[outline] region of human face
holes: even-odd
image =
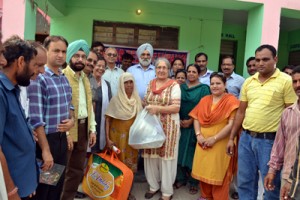
[[[172,68],[174,75],[176,73],[178,69],[184,69],[183,63],[179,60],[176,60],[173,64],[171,68]]]
[[[99,54],[102,55],[104,54],[104,50],[102,46],[96,46],[98,47],[93,47],[93,50]]]
[[[157,79],[162,79],[160,80],[167,79],[169,74],[168,75],[168,70],[169,70],[167,65],[164,61],[160,61],[157,66],[156,69],[156,75]]]
[[[4,49],[1,40],[0,42],[0,70],[5,66],[7,65],[7,61],[4,56],[3,53],[4,53]]]
[[[187,78],[191,84],[192,83],[199,81],[199,74],[196,68],[197,67],[191,66],[189,67],[188,68],[187,74]]]
[[[86,54],[82,51],[79,51],[75,53],[72,57],[70,61],[70,67],[71,67],[73,71],[77,72],[83,70],[85,66],[87,57],[86,58]]]
[[[105,72],[105,67],[106,69],[105,62],[104,60],[100,60],[98,61],[97,62],[97,63],[93,71],[93,74],[96,79],[98,79],[102,77],[102,76]]]
[[[115,62],[116,64],[117,58],[118,55],[116,50],[111,48],[108,48],[105,53],[105,57],[104,55],[106,62],[109,64],[113,64],[114,66]]]
[[[252,60],[248,62],[247,68],[248,74],[252,76],[253,75],[257,72],[256,65],[256,64],[255,60]]]
[[[97,63],[98,57],[97,59],[97,55],[93,52],[91,50],[87,58],[85,68],[83,69],[84,73],[86,73],[88,76],[91,72],[92,74],[92,72],[94,68]]]
[[[130,98],[133,92],[134,86],[133,81],[131,80],[126,81],[124,83],[125,93],[127,94],[128,98]]]
[[[184,73],[183,72],[179,72],[178,74],[177,72],[176,80],[178,84],[182,84],[186,82],[186,77]]]
[[[213,77],[211,80],[210,85],[210,89],[213,96],[220,96],[224,94],[225,92],[226,86],[222,80],[218,77]]]
[[[284,73],[285,73],[291,76],[292,75],[292,71],[294,70],[286,68],[284,71]]]
[[[145,67],[150,65],[151,61],[151,55],[149,51],[148,50],[144,50],[140,56],[139,61],[141,65]]]
[[[16,76],[16,80],[18,85],[26,87],[27,86],[30,84],[30,79],[34,76],[36,71],[37,71],[37,67],[36,60],[35,56],[27,63],[24,61],[17,71]]]
[[[231,58],[227,58],[223,59],[221,66],[222,71],[225,76],[228,77],[232,74],[235,66],[234,65]]]
[[[295,92],[299,99],[300,97],[300,73],[295,73],[293,76],[292,74],[293,88]]]
[[[47,55],[47,64],[49,67],[53,67],[58,68],[62,66],[65,63],[66,59],[66,55],[67,47],[65,43],[65,42],[58,40],[60,41],[52,42],[50,43],[48,48]]]
[[[199,56],[196,60],[195,65],[196,63],[199,67],[200,65],[200,70],[202,71],[206,71],[207,69],[207,63],[208,63],[205,56],[203,55]]]
[[[132,64],[132,60],[130,59],[123,59],[122,62],[122,68],[125,72]]]
[[[37,56],[35,57],[36,61],[37,69],[34,76],[30,79],[35,80],[36,78],[39,74],[43,74],[45,71],[44,65],[46,64],[47,60],[47,55],[45,51],[46,50],[43,50],[39,48],[37,48]]]
[[[269,49],[265,48],[258,52],[256,52],[255,57],[256,64],[257,70],[261,76],[265,77],[269,77],[274,73],[276,64],[277,62],[277,58],[276,56],[274,57],[273,58],[272,53]]]

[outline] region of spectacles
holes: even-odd
[[[117,57],[117,54],[109,53],[105,55],[108,55],[106,56],[113,57]]]
[[[74,58],[77,60],[80,58],[83,60],[86,60],[87,56],[84,54],[82,55],[78,54],[74,54],[73,57]]]

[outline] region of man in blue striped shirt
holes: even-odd
[[[44,45],[47,50],[47,62],[44,74],[40,74],[34,82],[33,80],[28,88],[28,98],[30,99],[29,110],[29,116],[31,125],[37,133],[38,143],[36,153],[37,153],[37,157],[43,160],[41,168],[44,171],[51,169],[54,163],[66,165],[67,161],[67,150],[73,148],[73,139],[65,134],[74,124],[74,120],[72,116],[72,110],[71,101],[72,93],[71,88],[67,79],[62,73],[60,68],[65,63],[66,57],[66,51],[68,44],[64,38],[60,36],[49,36],[44,40]],[[64,179],[64,175],[63,173],[56,186],[52,186],[40,183],[38,186],[36,195],[38,200],[51,199],[60,199]]]

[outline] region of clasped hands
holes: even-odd
[[[200,145],[202,149],[205,149],[212,148],[216,141],[214,137],[211,137],[205,138],[200,134],[195,137],[197,137],[197,141],[199,145]]]

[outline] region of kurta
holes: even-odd
[[[210,148],[204,150],[197,142],[193,163],[192,172],[191,174],[194,178],[206,183],[213,185],[222,185],[227,170],[234,170],[232,169],[228,169],[229,164],[232,158],[226,154],[226,148],[229,138],[229,134],[228,136],[218,141]],[[190,116],[196,119],[200,122],[200,131],[204,138],[212,137],[219,133],[228,123],[229,120],[234,118],[237,109],[239,105],[239,101],[231,94],[225,94],[220,101],[215,104],[212,103],[213,99],[212,95],[204,97],[195,108],[191,111]]]
[[[111,124],[110,128],[109,137],[121,151],[121,153],[117,155],[119,159],[134,172],[138,171],[137,170],[137,168],[138,150],[132,148],[128,143],[129,134],[129,130],[134,121],[135,117],[134,118],[127,120],[121,120],[113,118],[111,118]]]
[[[210,94],[210,87],[204,84],[199,84],[193,87],[189,88],[187,84],[185,83],[180,86],[181,90],[181,105],[179,115],[180,113],[180,120],[185,120],[190,119],[189,112],[198,104],[202,97],[203,97]],[[179,143],[178,164],[179,165],[183,167],[187,167],[192,170],[192,166],[194,155],[195,149],[197,141],[195,134],[194,128],[192,123],[190,127],[186,128],[181,127],[180,130],[181,134]]]
[[[153,149],[145,149],[142,154],[144,158],[157,158],[159,157],[165,160],[170,160],[174,159],[176,155],[174,151],[177,146],[178,148],[178,141],[180,136],[179,127],[180,129],[179,113],[171,114],[166,114],[162,113],[158,115],[162,123],[163,129],[166,136],[166,140],[162,147]],[[166,88],[159,94],[154,94],[152,91],[153,83],[152,85],[153,80],[149,83],[145,97],[145,101],[147,105],[151,105],[168,106],[174,104],[180,105],[181,91],[178,83],[174,81],[170,86]]]

